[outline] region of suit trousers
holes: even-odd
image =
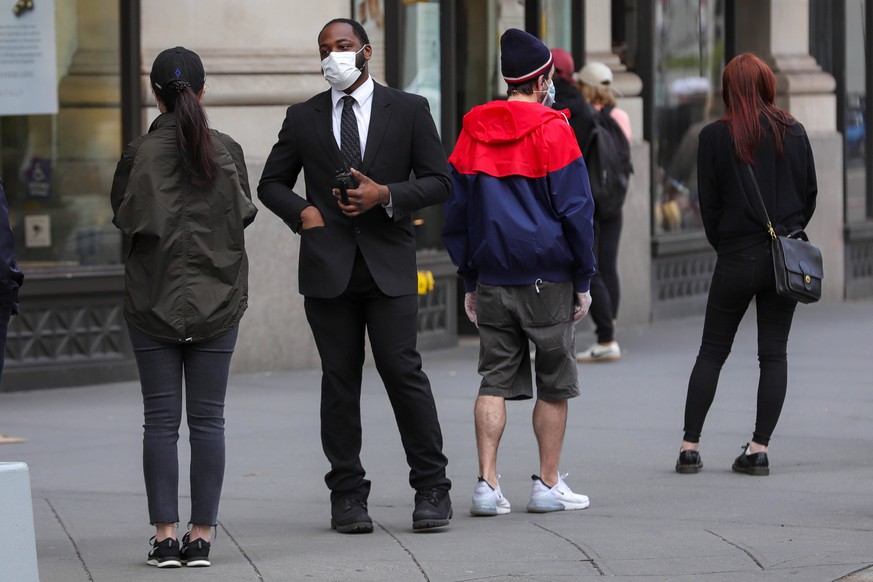
[[[705,418],[714,399],[721,370],[731,350],[736,332],[752,299],[756,302],[759,373],[756,422],[752,440],[763,445],[767,445],[780,416],[787,389],[787,345],[796,302],[776,295],[775,278],[769,242],[745,251],[719,256],[713,273],[706,309],[701,346],[689,380],[685,412],[685,441],[699,442]]]
[[[363,367],[365,356],[365,332],[369,337],[376,368],[384,384],[397,424],[409,467],[409,483],[413,488],[434,487],[450,488],[451,483],[446,476],[446,458],[442,451],[442,436],[430,383],[422,368],[421,358],[416,348],[417,332],[418,299],[416,295],[388,296],[380,291],[358,249],[349,284],[339,297],[329,299],[305,297],[305,310],[322,363],[321,410],[321,436],[323,449],[331,467],[324,480],[331,492],[331,501],[346,497],[367,500],[370,488],[360,457],[362,442],[362,429],[360,403]]]
[[[187,344],[155,340],[131,328],[129,332],[139,372],[144,405],[143,468],[151,523],[175,523],[179,522],[178,501],[179,464],[177,445],[183,405],[183,381],[190,446],[190,477],[191,511],[189,524],[215,525],[225,469],[225,430],[224,407],[230,364],[238,333],[237,325],[231,331],[208,341]]]

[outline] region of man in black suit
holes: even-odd
[[[417,530],[447,526],[452,514],[442,437],[433,396],[416,347],[418,302],[415,242],[411,212],[446,200],[450,189],[446,156],[425,99],[379,85],[369,77],[367,63],[373,54],[366,32],[358,22],[338,18],[325,25],[318,38],[323,74],[332,88],[290,108],[263,172],[258,191],[260,200],[301,236],[299,258],[299,289],[322,363],[321,434],[323,448],[332,468],[324,478],[331,492],[332,527],[342,533],[370,533],[374,527],[366,509],[370,486],[360,459],[361,441],[360,395],[366,331],[369,337],[375,363],[390,399],[410,468],[409,483],[416,491],[412,526]],[[306,198],[291,191],[302,169],[305,177]],[[347,193],[337,189],[338,173],[352,175]]]

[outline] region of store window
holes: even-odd
[[[550,48],[560,48],[572,52],[572,26],[573,22],[571,0],[540,0],[540,24],[542,29],[538,35]]]
[[[866,130],[866,120],[870,118],[871,103],[867,99],[868,86],[871,80],[868,76],[865,38],[870,16],[866,14],[863,0],[810,0],[810,51],[820,66],[837,79],[838,127],[843,136],[845,199],[845,218],[848,225],[861,223],[873,218],[873,189],[868,178],[871,163],[867,158],[869,140]]]
[[[119,3],[115,0],[40,0],[30,3],[19,3],[21,10],[0,10],[0,152],[0,167],[16,238],[16,252],[22,268],[28,272],[116,264],[121,261],[121,239],[113,223],[108,195],[121,144],[119,57]],[[41,87],[33,86],[23,102],[8,98],[14,92],[7,84],[16,87],[32,79],[46,84]],[[47,94],[52,103],[44,103]]]
[[[720,95],[720,78],[725,62],[725,17],[724,2],[713,0],[659,0],[655,6],[654,126],[652,143],[654,167],[654,212],[655,232],[659,234],[694,231],[702,229],[697,192],[696,155],[698,134],[704,125],[720,117],[724,109]]]
[[[846,164],[846,222],[850,224],[864,221],[873,216],[873,210],[868,202],[870,201],[866,159],[867,150],[866,121],[870,116],[870,106],[867,99],[867,65],[865,53],[865,22],[864,5],[859,1],[846,2],[845,11],[845,53],[846,57],[845,70],[844,120],[843,131],[845,143],[844,148]]]
[[[495,99],[505,98],[507,87],[500,72],[499,38],[502,32],[508,28],[525,29],[525,2],[521,0],[462,0],[457,10],[457,55],[456,68],[458,76],[458,125],[460,129],[462,117],[473,107]]]

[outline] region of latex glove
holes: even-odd
[[[478,328],[477,315],[476,311],[477,295],[475,291],[465,293],[464,302],[464,307],[466,314],[471,322]]]
[[[576,293],[576,297],[575,312],[573,318],[573,322],[577,322],[586,316],[590,307],[591,301],[591,296],[589,291],[584,293]]]

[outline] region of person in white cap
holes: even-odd
[[[615,325],[620,299],[620,287],[617,269],[617,256],[623,219],[620,205],[608,214],[596,204],[594,219],[594,250],[597,262],[597,272],[591,282],[591,315],[594,322],[597,341],[583,351],[578,353],[576,359],[580,362],[603,362],[616,361],[621,358],[621,350],[615,338]],[[606,112],[621,129],[630,145],[632,137],[630,119],[626,112],[616,107],[612,70],[601,62],[589,62],[574,76],[584,98],[598,112]],[[580,141],[587,142],[587,137],[580,136]],[[627,192],[620,192],[619,197]],[[589,154],[583,150],[583,155]]]

